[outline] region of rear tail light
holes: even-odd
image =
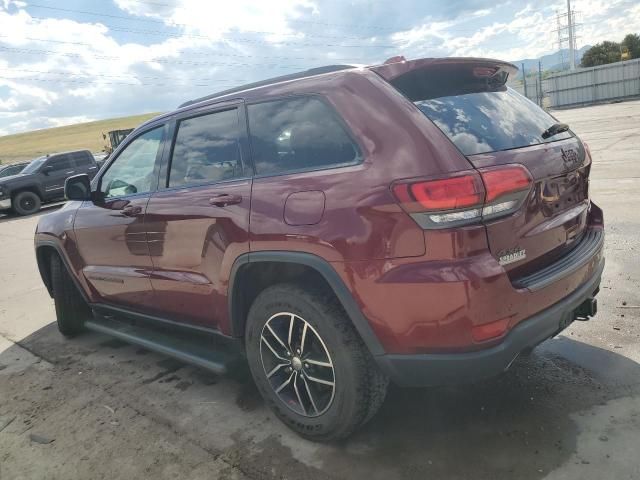
[[[453,227],[509,214],[518,209],[530,191],[533,182],[531,176],[526,168],[520,165],[507,165],[457,173],[447,178],[428,180],[412,180],[400,182],[393,185],[392,189],[395,196],[402,206],[422,228],[428,229]]]

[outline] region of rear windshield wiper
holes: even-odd
[[[569,130],[569,126],[567,124],[563,123],[555,123],[547,129],[541,135],[543,139],[547,139],[560,133],[565,132]]]

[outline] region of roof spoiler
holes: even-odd
[[[514,64],[499,60],[483,58],[463,57],[437,58],[427,58],[405,61],[404,57],[398,56],[387,60],[385,64],[369,67],[373,71],[389,82],[393,82],[402,76],[413,71],[420,70],[426,70],[444,68],[452,68],[459,67],[466,70],[471,69],[476,77],[490,79],[491,83],[506,83],[509,75],[513,75],[517,73],[518,69]]]

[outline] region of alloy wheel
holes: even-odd
[[[262,330],[260,340],[260,354],[264,372],[275,394],[288,408],[305,417],[316,417],[324,413],[331,405],[335,392],[335,373],[332,360],[324,342],[316,330],[299,315],[288,312],[281,312],[269,317]]]

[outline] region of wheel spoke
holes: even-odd
[[[288,360],[277,353],[277,352],[263,335],[261,335],[261,340],[269,349],[276,358],[283,361],[288,362]]]
[[[335,382],[322,379],[305,374],[305,377],[309,380],[314,382],[317,383],[333,387]]]
[[[308,358],[304,360],[304,362],[313,365],[323,367],[332,368],[333,366],[331,362],[325,362]]]
[[[288,385],[291,381],[294,375],[294,373],[293,371],[286,381],[281,384],[275,391],[275,393],[278,393]]]
[[[297,380],[299,377],[297,372],[294,372],[293,386],[296,394],[297,399],[300,405],[303,412],[303,414],[307,415],[307,411],[303,403],[298,389]]]
[[[308,384],[304,376],[305,375],[301,375],[302,380],[305,386],[306,391],[309,398],[312,406],[316,414],[320,413],[319,412]]]
[[[308,325],[305,320],[305,322],[304,323],[301,340],[300,347],[300,354],[302,355],[304,352],[304,348],[305,344],[306,336]]]
[[[280,338],[271,327],[268,323],[267,325],[266,325],[269,331],[282,347],[287,351],[291,350],[290,349]]]
[[[277,365],[268,373],[267,374],[267,378],[271,378],[279,369],[288,365],[288,363],[282,363]]]
[[[295,317],[292,313],[290,316],[289,330],[288,333],[288,344],[290,349],[293,350],[292,343],[293,326],[294,326]]]

